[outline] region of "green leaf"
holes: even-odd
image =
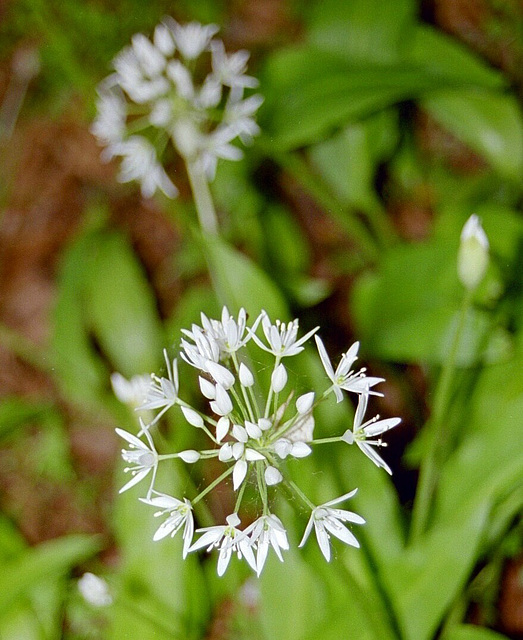
[[[163,346],[163,335],[153,293],[148,283],[144,272],[130,246],[123,236],[117,233],[103,233],[98,236],[86,290],[85,304],[92,329],[100,345],[109,358],[114,368],[125,376],[154,371],[159,360]]]
[[[445,636],[447,640],[508,640],[506,637],[493,631],[477,626],[463,624],[452,628],[447,632]]]
[[[383,63],[397,61],[409,41],[417,4],[411,0],[351,0],[351,2],[339,2],[339,0],[323,0],[313,3],[308,22],[309,26],[308,39],[320,49],[354,60],[373,61]]]
[[[41,582],[56,579],[71,570],[72,567],[88,558],[98,551],[100,547],[98,540],[92,536],[80,535],[73,535],[43,543],[34,548],[28,549],[9,562],[4,565],[4,571],[0,579],[0,619],[19,598],[25,597],[33,587]]]
[[[277,287],[263,271],[247,257],[218,238],[210,237],[203,237],[201,241],[208,261],[213,283],[219,299],[228,306],[231,313],[236,312],[243,306],[252,318],[256,318],[263,308],[274,319],[278,318],[284,320],[289,316],[285,301]]]
[[[486,519],[487,509],[474,507],[464,511],[456,516],[452,521],[433,528],[414,546],[407,548],[403,553],[392,558],[384,574],[389,593],[395,605],[397,615],[406,640],[430,640],[439,625],[446,610],[464,584],[473,568]]]
[[[66,394],[76,400],[87,402],[99,402],[103,390],[107,383],[108,374],[93,346],[86,327],[84,299],[85,285],[90,273],[90,260],[96,245],[96,233],[88,232],[78,237],[65,253],[58,282],[58,296],[52,319],[52,328],[51,345],[54,352],[57,378]]]
[[[434,92],[423,99],[421,105],[442,125],[482,156],[502,175],[509,179],[520,180],[523,169],[523,130],[522,113],[515,97],[487,91],[473,90],[446,90]]]
[[[480,87],[495,89],[504,87],[507,83],[503,74],[489,66],[464,45],[439,30],[424,24],[418,24],[415,29],[411,49],[407,57],[410,62],[416,64],[439,77],[443,77],[463,85],[476,85]]]

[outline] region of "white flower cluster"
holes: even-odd
[[[199,386],[209,410],[201,412],[180,398],[177,360],[169,361],[166,351],[167,377],[153,376],[145,393],[141,377],[125,386],[119,377],[113,377],[114,389],[122,401],[136,404],[137,394],[142,393],[143,403],[137,410],[159,411],[147,426],[140,420],[141,429],[137,436],[120,429],[116,431],[130,447],[121,452],[131,478],[120,491],[125,491],[147,477],[151,478],[144,502],[159,509],[156,515],[165,519],[154,536],[155,541],[174,534],[183,528],[183,557],[194,550],[219,548],[218,575],[224,574],[233,553],[245,559],[259,577],[271,546],[279,559],[283,560],[282,552],[290,547],[283,522],[270,509],[269,493],[281,482],[311,513],[300,547],[305,543],[314,527],[319,546],[326,559],[330,561],[330,537],[334,536],[348,544],[358,548],[358,541],[344,523],[364,524],[364,519],[356,514],[335,506],[355,495],[355,490],[319,506],[313,503],[293,481],[284,478],[286,458],[300,459],[309,456],[314,446],[334,442],[354,443],[378,466],[392,472],[373,447],[384,444],[376,437],[400,423],[398,418],[380,420],[378,416],[364,423],[369,394],[380,395],[371,389],[383,379],[367,376],[365,370],[353,371],[359,345],[355,343],[342,357],[335,371],[321,339],[315,336],[321,359],[331,385],[318,397],[314,390],[303,394],[293,401],[294,392],[286,392],[282,402],[281,395],[289,381],[284,360],[302,352],[305,344],[319,327],[298,338],[298,321],[273,323],[264,310],[249,328],[245,310],[241,309],[236,319],[224,306],[220,321],[201,315],[201,323],[183,331],[180,357],[199,373]],[[189,464],[214,457],[225,464],[225,471],[192,499],[179,499],[154,490],[158,464],[165,459],[179,459]],[[206,433],[213,446],[203,452],[192,449],[161,455],[156,450],[150,430],[163,414],[175,406],[189,425]],[[337,437],[314,439],[314,408],[332,394],[340,401],[344,390],[358,394],[359,401],[352,428]],[[226,519],[226,524],[195,530],[201,536],[194,542],[193,507],[229,475],[237,496],[234,511]],[[273,356],[274,361],[267,392],[261,392],[245,346],[250,341]],[[249,482],[256,488],[261,516],[242,530],[239,515],[245,488]],[[257,334],[260,326],[263,338]]]
[[[245,74],[249,53],[243,50],[227,55],[222,41],[213,38],[219,28],[214,25],[202,25],[195,22],[182,26],[171,18],[167,18],[155,28],[152,41],[142,34],[134,35],[130,46],[124,48],[113,60],[114,72],[101,83],[98,90],[97,116],[90,130],[106,148],[103,155],[105,161],[117,156],[122,158],[119,180],[123,182],[139,181],[143,197],[151,197],[158,189],[173,199],[178,191],[164,170],[161,161],[169,141],[186,162],[198,167],[210,179],[214,178],[218,158],[239,160],[243,152],[231,143],[238,137],[246,144],[260,131],[253,117],[264,99],[259,95],[244,96],[245,89],[255,88],[258,84],[256,79]]]

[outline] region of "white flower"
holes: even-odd
[[[141,184],[141,190],[143,197],[148,198],[152,197],[158,188],[169,197],[174,198],[178,192],[157,160],[156,151],[153,145],[143,136],[133,135],[125,140],[114,143],[108,149],[108,153],[112,156],[123,156],[118,180],[123,183],[135,180]]]
[[[146,400],[151,384],[151,377],[147,374],[133,376],[129,381],[118,372],[114,372],[111,376],[111,384],[115,395],[122,403],[127,404],[133,408],[143,404]]]
[[[185,418],[190,425],[199,428],[203,427],[204,423],[203,419],[199,413],[193,409],[189,407],[181,406],[181,410]]]
[[[252,373],[250,369],[242,362],[239,367],[239,378],[242,386],[248,388],[253,386],[255,381]]]
[[[108,91],[100,87],[97,103],[97,116],[93,122],[90,129],[91,133],[97,137],[102,142],[107,145],[121,141],[125,133],[125,127],[127,111],[125,100],[121,94],[114,90]]]
[[[111,605],[113,601],[112,595],[109,590],[107,582],[103,579],[86,571],[78,581],[77,585],[80,592],[85,601],[96,607],[103,607]]]
[[[192,510],[192,506],[189,500],[185,499],[181,501],[169,495],[157,493],[156,497],[140,500],[143,502],[161,509],[153,515],[156,517],[168,515],[167,519],[160,525],[153,537],[154,542],[160,540],[169,535],[173,538],[179,530],[184,526],[183,539],[183,559],[187,556],[192,540],[194,532],[194,523]]]
[[[231,87],[243,87],[256,88],[259,84],[257,79],[249,76],[245,75],[246,68],[249,57],[249,53],[245,50],[241,50],[229,55],[225,51],[224,43],[220,40],[216,40],[211,43],[213,73],[219,80],[224,85]]]
[[[207,318],[205,314],[201,313],[202,326],[205,333],[212,336],[218,345],[221,354],[232,354],[236,352],[246,344],[251,338],[250,334],[245,335],[247,316],[245,309],[241,308],[239,312],[237,321],[229,312],[225,305],[222,310],[221,321]],[[255,329],[260,319],[260,316],[255,322],[251,330]]]
[[[219,555],[217,567],[217,572],[220,577],[225,573],[231,558],[233,552],[237,553],[239,559],[244,557],[253,570],[257,570],[256,562],[252,548],[252,544],[246,533],[236,528],[241,522],[237,514],[236,513],[229,515],[226,519],[227,525],[222,525],[198,529],[197,532],[204,534],[190,547],[189,551],[193,551],[207,547],[207,551],[211,551],[213,547],[219,548]]]
[[[359,342],[355,342],[346,353],[343,354],[335,372],[331,363],[323,343],[319,336],[315,336],[316,343],[321,360],[325,370],[329,378],[333,384],[333,390],[337,399],[337,402],[341,402],[343,398],[342,389],[348,391],[356,393],[368,393],[376,395],[383,395],[368,389],[376,384],[383,381],[383,378],[371,377],[366,377],[364,369],[356,373],[351,370],[353,364],[357,358],[357,354],[359,347]]]
[[[265,336],[269,346],[264,345],[258,337],[252,332],[253,339],[259,347],[277,357],[293,356],[304,350],[303,344],[320,328],[317,327],[310,331],[304,336],[297,341],[299,323],[297,319],[287,324],[283,323],[279,320],[273,325],[265,311],[263,311],[262,326]]]
[[[159,377],[153,374],[148,386],[145,402],[138,408],[141,410],[151,410],[160,408],[162,409],[148,426],[148,428],[157,422],[170,407],[174,406],[178,400],[179,382],[177,360],[173,358],[172,366],[166,350],[164,348],[164,356],[166,363],[167,373],[168,377]]]
[[[152,471],[152,478],[148,492],[149,497],[155,480],[158,461],[158,456],[151,437],[148,431],[142,424],[142,430],[148,441],[149,447],[137,437],[119,428],[115,429],[116,433],[130,444],[130,450],[123,449],[121,453],[124,461],[132,465],[124,469],[124,472],[131,472],[133,478],[120,489],[119,493],[126,491],[138,483],[148,475]]]
[[[309,392],[302,395],[296,400],[296,408],[299,414],[302,415],[307,414],[311,409],[314,402],[315,394],[314,392]]]
[[[210,406],[213,412],[220,416],[226,416],[230,414],[233,409],[233,405],[229,395],[222,385],[218,383],[215,388],[216,390],[216,399],[210,402]]]
[[[379,415],[362,424],[366,412],[368,401],[368,394],[361,394],[359,401],[358,406],[356,411],[352,430],[348,429],[343,435],[341,439],[350,444],[356,443],[362,452],[375,464],[383,469],[392,476],[392,471],[385,461],[378,455],[371,445],[378,446],[387,446],[380,439],[374,440],[366,440],[383,433],[395,427],[401,422],[401,418],[392,418],[379,420]]]
[[[253,137],[260,134],[260,128],[254,119],[254,115],[263,102],[263,97],[257,94],[246,99],[242,99],[243,93],[242,89],[233,88],[226,104],[223,121],[235,135],[240,137],[243,144],[251,144]]]
[[[273,548],[280,561],[283,562],[281,550],[289,550],[289,545],[285,529],[280,519],[273,514],[270,514],[259,517],[247,530],[250,534],[251,544],[257,548],[256,567],[257,576],[259,577],[263,569],[269,550],[269,545]]]
[[[331,534],[347,544],[359,548],[359,543],[349,529],[344,526],[343,522],[351,522],[359,524],[364,524],[365,520],[360,516],[352,512],[331,507],[350,498],[356,493],[356,489],[336,499],[330,501],[313,509],[305,531],[299,547],[303,547],[309,536],[314,525],[316,536],[321,551],[327,561],[330,561],[331,556],[329,539]]]
[[[167,25],[171,28],[176,46],[184,58],[188,60],[192,60],[200,56],[202,52],[208,49],[212,37],[220,30],[216,25],[202,25],[196,21],[182,26],[175,21],[170,19]]]

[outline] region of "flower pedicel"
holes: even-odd
[[[180,388],[176,359],[171,361],[165,351],[168,378],[153,375],[143,405],[136,410],[160,410],[147,426],[140,420],[141,429],[136,436],[117,428],[128,447],[121,452],[133,477],[120,491],[125,491],[150,475],[150,482],[143,502],[160,509],[155,515],[164,518],[153,539],[158,540],[183,530],[183,557],[198,549],[218,549],[218,573],[223,576],[234,553],[246,561],[259,577],[271,547],[281,561],[289,545],[285,526],[269,505],[271,495],[281,483],[311,514],[300,546],[304,545],[313,528],[325,560],[330,561],[330,537],[334,536],[349,545],[359,547],[358,541],[345,523],[364,524],[364,518],[337,506],[354,496],[355,490],[317,506],[286,474],[285,460],[308,457],[317,445],[339,442],[354,443],[377,465],[390,473],[390,469],[370,445],[379,446],[382,440],[365,440],[393,428],[401,421],[397,418],[364,421],[364,415],[371,389],[382,380],[366,376],[365,370],[353,371],[359,344],[355,343],[342,358],[336,370],[332,367],[323,343],[316,335],[317,346],[330,384],[319,396],[316,391],[310,390],[296,398],[294,392],[286,390],[288,379],[285,361],[304,350],[304,345],[316,332],[317,328],[298,338],[298,321],[273,323],[266,312],[262,312],[249,328],[244,308],[235,319],[224,306],[220,321],[201,315],[201,323],[183,331],[180,357],[198,372],[200,389],[208,410],[201,412],[183,400],[183,384]],[[224,465],[224,471],[196,496],[176,498],[154,490],[157,467],[167,459],[178,459],[188,465],[213,457]],[[179,411],[181,418],[194,428],[204,430],[210,441],[210,448],[199,451],[191,449],[167,454],[158,454],[149,430],[167,410]],[[358,394],[359,400],[353,428],[338,436],[320,439],[313,438],[315,407],[333,395],[338,402],[342,391]],[[193,507],[219,484],[230,478],[236,495],[235,508],[224,524],[194,530]],[[246,347],[249,342],[274,357],[268,390],[260,390]],[[245,487],[249,483],[256,487],[259,517],[242,530],[240,516]],[[264,339],[255,334],[261,324]]]

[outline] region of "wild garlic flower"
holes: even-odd
[[[87,603],[95,607],[105,607],[110,605],[114,602],[107,582],[102,578],[90,572],[87,572],[82,575],[77,584],[79,592]]]
[[[349,529],[342,523],[349,522],[360,524],[364,524],[365,520],[357,514],[352,512],[341,509],[333,508],[336,504],[341,503],[355,495],[356,489],[336,499],[330,501],[313,509],[301,542],[299,546],[302,547],[307,540],[314,525],[314,527],[317,539],[320,549],[328,563],[331,557],[330,546],[330,534],[336,537],[347,544],[354,547],[359,548],[359,542]]]
[[[263,99],[258,94],[245,97],[244,93],[257,87],[259,81],[245,74],[249,54],[244,50],[228,55],[222,41],[214,38],[219,28],[215,25],[202,25],[196,22],[182,26],[171,18],[167,18],[155,28],[152,40],[140,33],[133,36],[131,44],[123,49],[112,61],[114,72],[101,83],[98,89],[97,115],[90,130],[106,148],[102,156],[105,161],[117,156],[122,159],[119,177],[120,182],[138,181],[144,197],[151,197],[158,190],[173,199],[178,191],[163,168],[165,158],[169,158],[169,143],[184,160],[205,174],[210,181],[214,178],[218,159],[240,160],[243,151],[232,143],[238,138],[246,145],[261,131],[253,118]]]
[[[342,402],[343,396],[341,389],[359,394],[364,393],[370,394],[383,395],[377,392],[369,391],[371,387],[384,380],[383,378],[369,377],[365,376],[365,368],[356,373],[352,371],[352,366],[357,358],[357,354],[359,349],[359,342],[355,342],[346,353],[343,354],[335,372],[333,368],[324,345],[320,337],[315,335],[315,339],[320,357],[325,370],[332,383],[332,389],[338,402]]]
[[[220,321],[201,315],[201,326],[194,324],[182,333],[180,358],[187,371],[179,377],[176,357],[172,361],[165,352],[167,377],[152,375],[145,401],[137,410],[158,411],[149,424],[142,424],[137,437],[119,428],[116,432],[131,445],[122,455],[133,477],[121,490],[128,490],[150,474],[152,479],[143,502],[161,509],[154,515],[166,518],[153,536],[158,541],[183,531],[183,556],[200,549],[218,549],[218,575],[224,574],[234,553],[259,575],[264,568],[270,547],[282,562],[289,543],[285,526],[271,508],[273,497],[282,485],[311,516],[302,540],[303,546],[314,526],[323,555],[330,560],[329,537],[333,535],[351,546],[358,546],[356,539],[344,523],[363,524],[363,518],[333,506],[354,495],[354,491],[319,507],[289,478],[287,465],[299,465],[301,459],[312,455],[316,446],[355,441],[366,456],[390,472],[387,466],[371,447],[382,442],[365,439],[382,433],[396,425],[399,419],[364,421],[370,386],[382,380],[350,372],[358,348],[353,346],[344,357],[336,373],[328,366],[324,390],[303,389],[298,396],[293,387],[293,368],[282,363],[303,350],[306,342],[319,328],[313,329],[300,338],[298,321],[273,323],[264,310],[250,324],[244,308],[234,317],[224,306]],[[158,465],[167,462],[201,466],[206,476],[204,464],[210,459],[223,464],[224,471],[198,492],[188,496],[174,497],[159,491],[155,485]],[[315,421],[314,410],[318,404],[327,400],[341,389],[357,393],[360,397],[353,428],[338,437],[314,438]],[[203,431],[209,439],[209,447],[202,450],[190,449],[158,454],[153,443],[154,426],[168,409],[173,411],[181,427]],[[198,517],[198,503],[220,484],[229,482],[236,498],[234,511],[224,524],[195,530],[202,535],[194,542],[194,519]],[[195,369],[201,396],[200,402],[195,407],[185,400],[181,380]],[[270,371],[256,370],[256,347],[273,356]],[[249,487],[248,525],[240,529],[244,492]],[[317,338],[323,361],[323,344]]]
[[[113,391],[118,400],[123,403],[128,405],[132,408],[142,405],[146,401],[151,383],[151,377],[149,374],[137,375],[128,380],[118,372],[114,372],[111,376],[111,383]]]
[[[356,443],[362,452],[377,466],[383,469],[392,476],[392,472],[389,466],[377,453],[371,445],[378,446],[386,446],[386,443],[382,442],[381,438],[377,439],[369,439],[382,434],[398,425],[402,421],[398,418],[392,418],[380,420],[378,415],[364,423],[363,422],[367,407],[369,395],[364,393],[360,395],[358,406],[354,418],[353,430],[348,429],[342,436],[341,439],[349,444]]]

